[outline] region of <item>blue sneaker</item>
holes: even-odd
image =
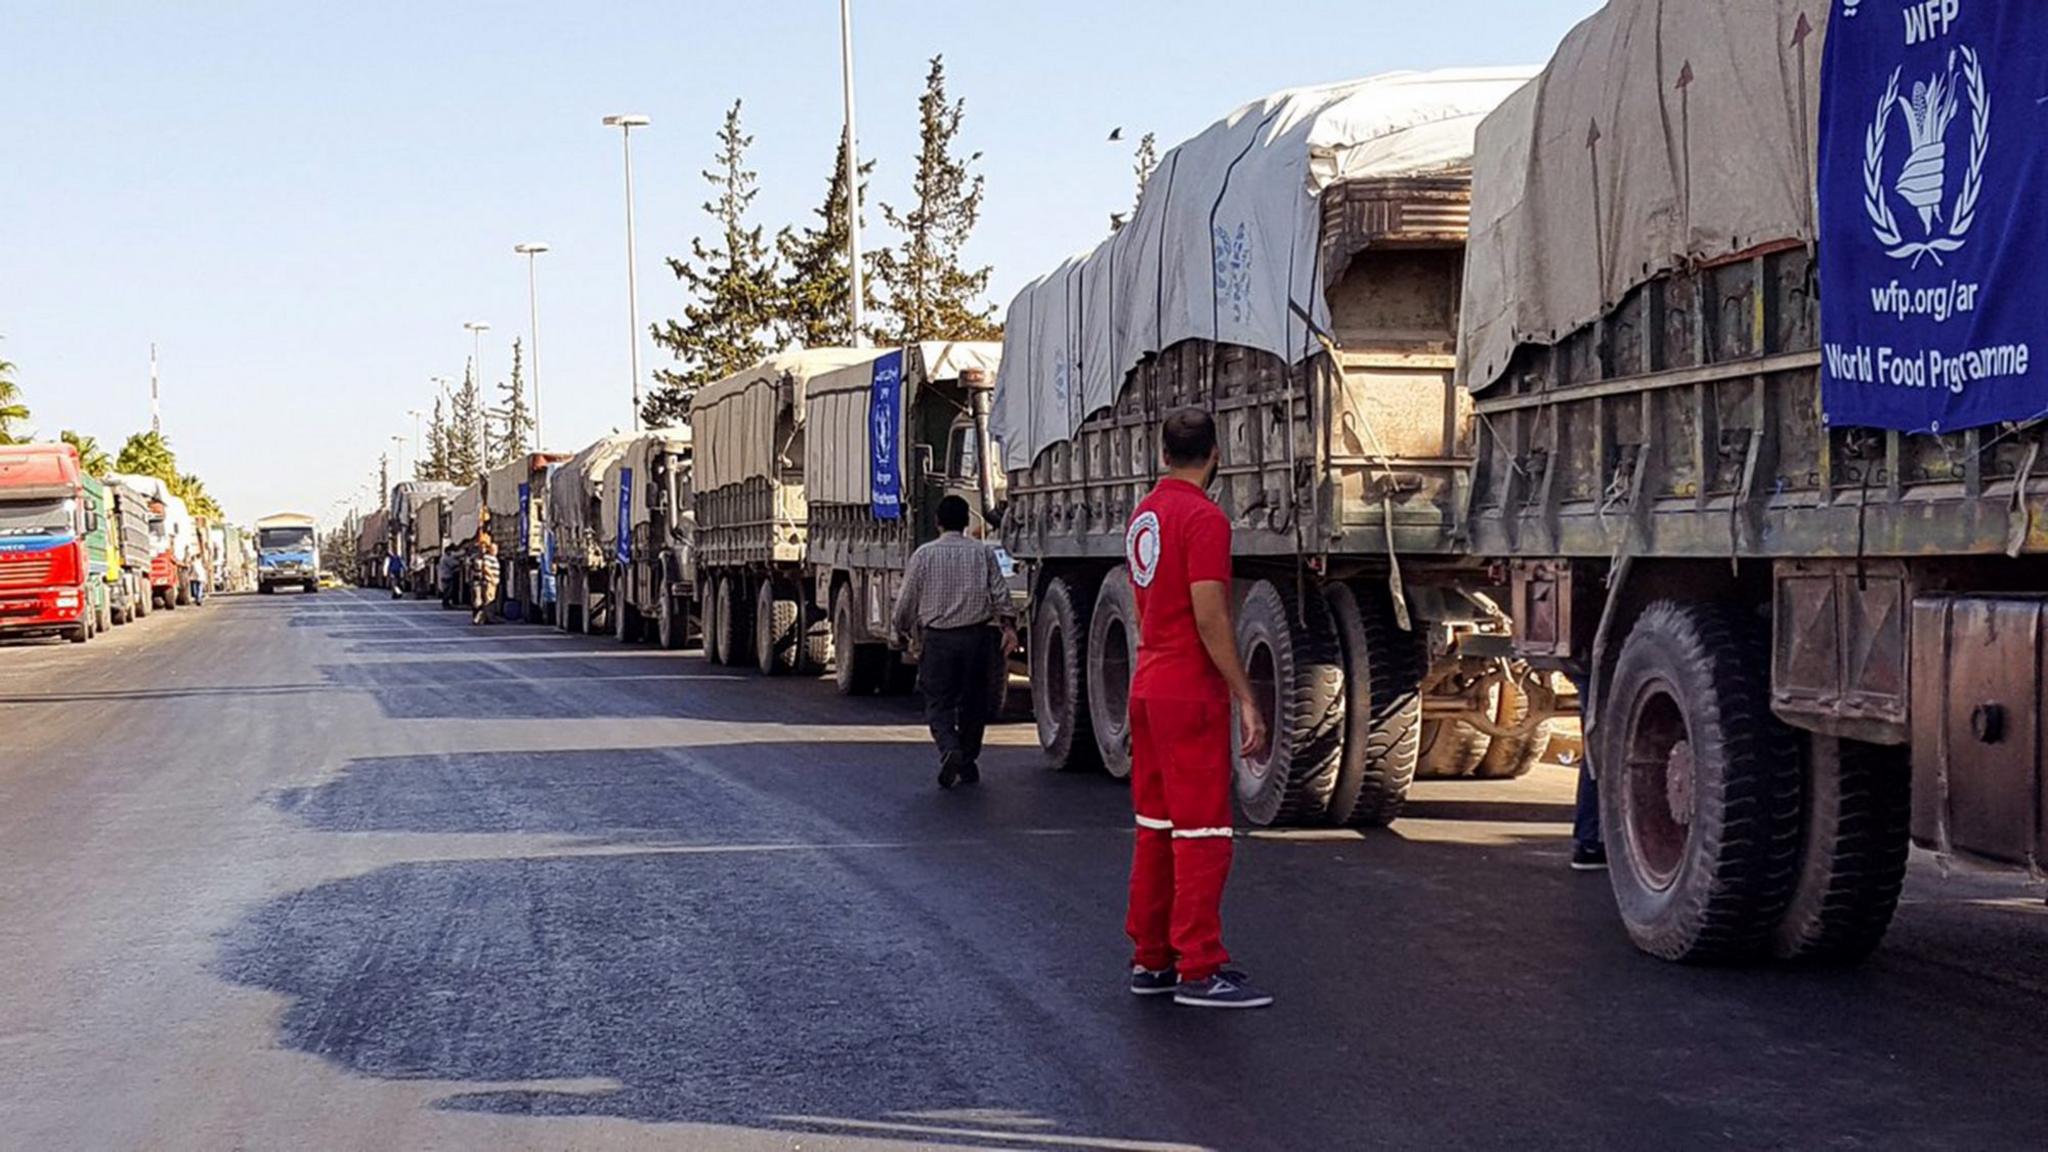
[[[1180,982],[1175,991],[1175,1003],[1191,1007],[1237,1009],[1263,1008],[1274,1004],[1274,997],[1253,987],[1242,972],[1225,970],[1218,972],[1205,980]]]
[[[1135,996],[1156,996],[1176,993],[1179,982],[1176,971],[1171,968],[1155,971],[1134,964],[1131,974],[1130,991]]]

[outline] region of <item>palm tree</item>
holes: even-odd
[[[103,477],[113,470],[113,462],[93,437],[67,430],[61,433],[61,440],[75,448],[79,456],[82,469],[88,474],[95,477]]]
[[[125,474],[156,477],[174,485],[178,479],[176,457],[167,438],[156,431],[131,435],[123,446],[116,461],[117,470]]]
[[[13,379],[14,364],[0,359],[0,445],[20,443],[13,428],[16,423],[25,423],[30,417],[30,411],[22,401],[20,389]]]

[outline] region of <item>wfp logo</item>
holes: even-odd
[[[1893,71],[1867,132],[1864,171],[1864,207],[1874,236],[1893,259],[1910,260],[1916,268],[1923,256],[1941,264],[1943,255],[1962,250],[1973,225],[1989,149],[1991,107],[1980,57],[1971,47],[1961,47],[1949,53],[1946,70],[1915,81],[1909,95],[1901,90],[1903,67]],[[1951,155],[1948,141],[1966,95],[1971,113],[1967,152]],[[1894,113],[1903,124],[1910,151],[1894,172],[1888,165],[1888,147]],[[1919,224],[1919,239],[1908,239],[1893,208],[1894,198],[1903,203]]]

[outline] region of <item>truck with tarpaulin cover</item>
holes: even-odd
[[[390,518],[388,510],[380,508],[364,515],[359,522],[355,546],[358,581],[362,587],[387,588],[389,583],[386,560],[389,554]]]
[[[489,514],[493,538],[499,549],[501,566],[501,611],[506,617],[533,623],[543,622],[554,601],[552,573],[544,568],[549,483],[556,467],[572,458],[558,453],[530,452],[520,453],[491,471],[485,479],[485,506]]]
[[[426,595],[434,589],[434,568],[423,554],[422,529],[426,504],[438,497],[450,496],[459,490],[455,485],[437,481],[407,481],[394,486],[390,501],[390,530],[389,553],[399,557],[405,572],[405,589],[419,595]],[[433,528],[425,534],[438,543],[441,536],[438,513],[433,518]]]
[[[811,620],[804,591],[808,512],[804,482],[807,386],[821,374],[874,360],[873,350],[824,348],[783,352],[698,391],[693,404],[693,499],[696,515],[697,594],[702,600],[706,653],[715,662],[739,667],[757,662],[756,607],[768,607],[769,651],[760,659],[782,668],[806,667],[819,651],[806,640],[823,621]]]
[[[1475,126],[1534,73],[1529,68],[1402,73],[1278,94],[1243,108],[1163,156],[1131,220],[1101,245],[1027,286],[1009,307],[992,420],[1010,482],[1000,532],[1028,584],[1027,649],[1040,744],[1054,766],[1130,771],[1128,697],[1139,635],[1124,535],[1134,509],[1161,474],[1159,425],[1176,407],[1201,406],[1216,418],[1223,461],[1212,494],[1232,524],[1240,650],[1274,737],[1265,755],[1235,760],[1238,806],[1250,822],[1376,826],[1396,818],[1418,769],[1440,763],[1507,776],[1527,769],[1539,724],[1565,707],[1547,680],[1510,674],[1503,588],[1455,539],[1472,452],[1472,406],[1453,380]]]
[[[478,543],[479,535],[490,522],[484,499],[484,481],[480,479],[459,490],[448,502],[448,535],[442,558],[443,584],[441,589],[443,606],[468,608],[472,603],[472,586],[474,577],[468,560]]]
[[[452,485],[443,485],[436,489],[422,494],[413,507],[413,577],[415,594],[424,597],[447,598],[444,571],[447,554],[459,546],[459,541],[451,536],[450,527],[451,508],[459,489]]]
[[[1480,126],[1459,370],[1479,413],[1479,451],[1461,534],[1473,554],[1508,566],[1516,654],[1586,681],[1587,734],[1620,919],[1643,951],[1680,961],[1855,960],[1878,945],[1898,905],[1911,842],[1976,861],[2036,870],[2048,849],[2042,657],[2048,633],[2048,489],[2041,464],[2048,393],[2024,358],[2048,346],[2048,172],[2039,163],[2048,128],[2036,111],[2048,6],[1994,0],[1862,7],[1860,18],[1830,17],[1823,0],[1694,5],[1615,0],[1572,32],[1541,76]]]
[[[555,469],[549,485],[548,534],[543,543],[551,554],[558,601],[555,624],[562,632],[589,632],[613,626],[611,579],[616,566],[617,540],[607,533],[607,474],[631,442],[631,435],[612,435],[595,442]],[[616,509],[609,523],[616,528]]]
[[[630,643],[653,637],[663,648],[679,649],[688,641],[699,614],[694,553],[695,513],[693,499],[692,430],[685,426],[636,433],[606,469],[605,490],[613,496],[602,505],[602,536],[611,542],[614,563],[610,585],[614,593],[613,632],[621,642]]]
[[[930,342],[877,351],[870,360],[816,375],[808,382],[804,462],[808,536],[802,596],[808,600],[805,642],[812,649],[804,663],[821,668],[829,655],[839,691],[852,696],[886,689],[893,660],[915,659],[915,638],[896,635],[891,612],[911,555],[922,544],[937,538],[936,506],[945,495],[960,495],[979,511],[997,506],[1002,488],[990,446],[990,399],[1002,347],[994,342]],[[756,664],[769,671],[786,671],[800,654],[783,638],[794,632],[796,604],[781,608],[784,619],[763,618],[762,611],[776,607],[756,601]]]

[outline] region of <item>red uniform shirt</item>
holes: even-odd
[[[1192,609],[1191,588],[1196,582],[1213,581],[1228,585],[1232,576],[1230,524],[1221,510],[1195,485],[1170,477],[1161,481],[1139,506],[1126,532],[1126,557],[1138,609],[1140,633],[1138,664],[1132,687],[1132,697],[1159,700],[1223,700],[1229,690],[1202,643]]]

